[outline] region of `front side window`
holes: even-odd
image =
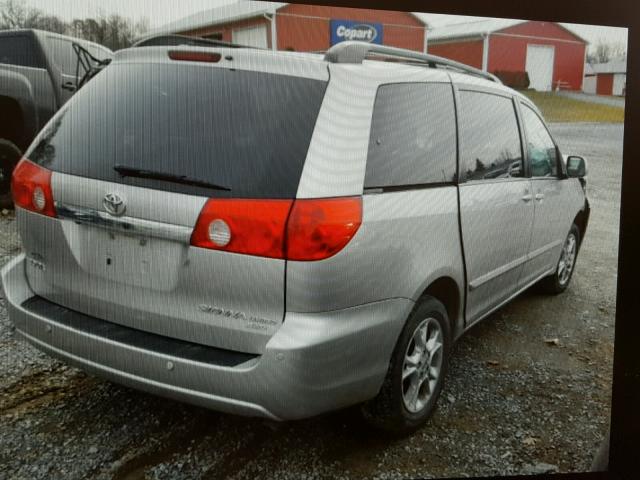
[[[445,183],[454,181],[456,173],[456,136],[455,113],[451,86],[447,84],[406,83],[385,85],[379,87],[374,106],[365,179],[365,188],[377,188]]]
[[[544,177],[557,176],[558,172],[558,160],[556,147],[548,131],[539,116],[527,104],[521,104],[522,117],[527,140],[527,149],[531,172],[533,177]]]
[[[523,177],[523,167],[520,137],[515,109],[511,99],[497,95],[482,92],[470,91],[460,91],[460,140],[461,144],[460,159],[460,169],[461,181],[488,180],[499,178]]]

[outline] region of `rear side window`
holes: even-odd
[[[406,83],[383,85],[378,90],[374,106],[364,188],[419,185],[451,182],[455,180],[456,170],[456,129],[452,87],[447,84]]]
[[[484,180],[492,180],[498,178],[523,177],[523,166],[520,137],[515,108],[511,99],[497,95],[473,91],[460,91],[460,165],[461,181]]]
[[[13,35],[11,36],[0,36],[0,64],[6,64],[38,68],[43,68],[42,60],[40,53],[36,50],[32,39],[25,35]]]
[[[242,198],[294,198],[326,87],[326,81],[266,73],[177,63],[175,64],[113,64],[100,73],[71,99],[67,108],[52,121],[33,151],[27,153],[31,160],[55,171],[96,179],[196,195]],[[186,185],[163,180],[122,176],[115,170],[115,166],[146,170],[191,179],[226,188],[222,190],[199,185]]]

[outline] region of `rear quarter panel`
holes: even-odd
[[[316,312],[340,309],[390,298],[407,298],[416,301],[429,284],[443,276],[451,277],[457,284],[461,293],[464,282],[464,271],[459,232],[457,188],[452,186],[409,191],[363,195],[363,220],[358,232],[346,248],[331,258],[316,262],[287,262],[287,310],[297,312]]]

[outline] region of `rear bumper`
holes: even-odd
[[[375,396],[381,386],[396,339],[413,305],[408,299],[392,299],[337,311],[311,314],[287,312],[283,325],[269,341],[263,355],[241,358],[240,363],[219,361],[216,352],[195,355],[184,352],[207,350],[202,346],[171,345],[172,339],[164,337],[158,339],[163,348],[149,337],[145,343],[145,332],[138,332],[138,342],[123,341],[127,332],[118,330],[124,327],[90,317],[77,318],[73,321],[63,320],[80,314],[52,304],[51,311],[30,309],[28,300],[36,296],[26,281],[23,253],[5,266],[1,273],[10,318],[19,334],[38,348],[68,363],[121,384],[190,403],[230,413],[284,420],[303,418],[355,404]],[[90,323],[96,328],[86,328]]]

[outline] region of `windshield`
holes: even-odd
[[[27,154],[31,160],[55,171],[102,180],[197,195],[250,198],[294,198],[309,145],[326,86],[325,81],[250,71],[237,71],[215,67],[184,64],[140,64],[112,64],[89,82],[52,121]],[[224,185],[228,190],[215,189],[142,176],[122,176],[113,168],[118,165],[192,179],[215,185]]]

